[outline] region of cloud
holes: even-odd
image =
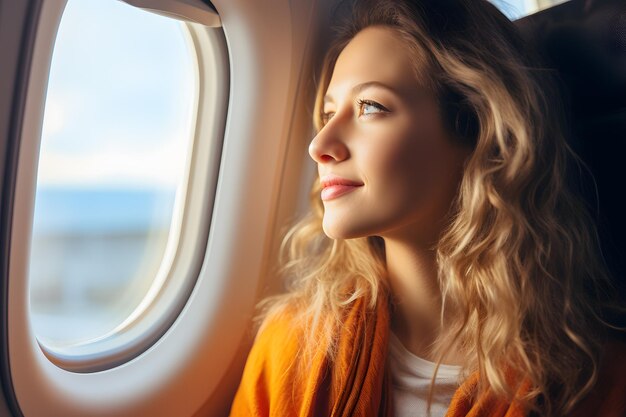
[[[39,186],[102,187],[175,187],[182,178],[190,142],[195,83],[195,72],[189,46],[182,35],[184,28],[180,22],[145,12],[123,3],[79,0],[69,2],[62,19],[54,51],[45,108],[38,178]]]
[[[171,141],[161,141],[160,146],[148,148],[140,147],[128,147],[124,149],[110,147],[96,153],[87,153],[83,155],[70,154],[62,152],[48,152],[41,155],[39,163],[38,180],[38,186],[88,187],[93,188],[105,187],[128,188],[173,188],[177,186],[184,176],[189,145],[181,146],[181,140]]]

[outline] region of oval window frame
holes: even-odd
[[[82,343],[56,346],[37,340],[40,349],[48,360],[64,370],[79,373],[99,372],[116,367],[133,359],[154,345],[172,325],[184,307],[196,282],[205,255],[221,154],[221,148],[229,94],[228,71],[229,64],[225,38],[221,28],[208,28],[196,23],[185,22],[187,41],[194,69],[196,91],[193,99],[191,136],[183,180],[177,191],[175,208],[165,253],[159,269],[160,281],[153,284],[140,305],[135,308],[129,317],[105,335]],[[32,71],[37,71],[36,79],[46,79],[39,90],[42,94],[41,102],[45,101],[47,78],[51,64],[53,47],[67,1],[60,0],[43,13],[56,15],[44,30],[49,32],[49,54],[45,57],[35,54],[35,62],[39,57],[40,63],[34,62]],[[22,155],[33,155],[32,166],[38,166],[43,116],[43,108],[40,112],[26,111],[25,126],[39,126],[38,132],[25,130],[20,147]],[[29,197],[29,207],[33,208],[36,189],[36,171],[27,176],[18,177],[17,188]],[[28,120],[29,116],[39,113],[41,117],[38,121]],[[32,220],[28,227],[28,236],[32,236]],[[19,221],[16,230],[24,229],[19,226]],[[30,254],[30,240],[28,246]]]

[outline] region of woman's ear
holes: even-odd
[[[479,123],[477,114],[471,106],[466,97],[460,93],[448,87],[444,87],[444,91],[441,95],[441,112],[444,125],[453,136],[462,140],[463,144],[469,145],[473,148],[476,144],[479,131]]]

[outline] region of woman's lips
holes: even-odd
[[[322,201],[326,201],[334,199],[353,191],[357,188],[363,186],[363,183],[338,176],[334,174],[326,174],[319,179],[322,186],[321,197]]]
[[[360,185],[356,186],[346,185],[341,185],[331,185],[324,188],[321,192],[321,199],[324,201],[332,200],[348,193],[360,187]]]

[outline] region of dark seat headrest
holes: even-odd
[[[626,128],[626,0],[572,0],[562,4],[516,21],[526,41],[535,46],[550,68],[555,69],[564,89],[565,107],[570,109],[571,131],[570,144],[591,170],[595,183],[582,179],[582,189],[588,204],[598,223],[604,255],[622,295],[626,298],[626,206]]]
[[[521,19],[516,22],[525,37],[536,46],[539,51],[558,72],[568,86],[572,97],[572,107],[575,114],[587,117],[626,108],[626,0],[572,0],[560,5]]]

